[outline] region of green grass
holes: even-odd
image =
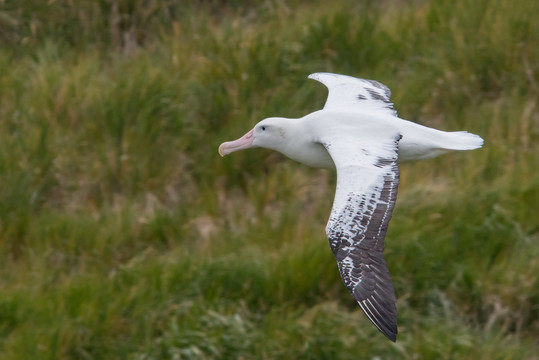
[[[425,2],[275,1],[205,1],[196,3],[149,1],[52,1],[0,0],[0,358],[5,359],[451,359],[537,359],[539,328],[539,223],[537,213],[539,198],[539,31],[537,1],[448,1]],[[216,154],[219,143],[239,137],[261,119],[270,116],[299,117],[323,106],[327,90],[305,77],[315,71],[329,71],[375,79],[390,86],[400,117],[445,130],[467,130],[484,137],[485,148],[402,166],[399,198],[386,241],[386,256],[397,291],[400,333],[396,345],[386,340],[363,315],[342,284],[324,232],[333,197],[334,173],[304,167],[267,150],[245,151],[223,159]]]

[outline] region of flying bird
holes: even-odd
[[[399,163],[432,158],[452,150],[470,150],[482,147],[483,139],[477,135],[463,131],[447,132],[427,127],[399,118],[390,99],[391,92],[386,86],[376,81],[329,73],[315,73],[308,76],[325,85],[329,91],[324,108],[297,119],[273,117],[262,120],[241,138],[220,145],[219,154],[223,156],[239,150],[255,147],[269,148],[279,152],[290,158],[310,166],[337,170],[337,182],[334,202],[326,229],[327,236],[344,284],[369,319],[388,338],[395,343],[397,335],[397,316],[395,292],[384,256],[384,239],[395,204],[399,179]]]

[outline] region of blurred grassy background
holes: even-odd
[[[348,1],[252,0],[248,1],[66,0],[0,0],[0,359],[537,359],[539,328],[539,216],[539,86],[539,2],[533,0],[391,1]],[[400,335],[396,344],[389,343],[365,318],[342,284],[324,232],[333,197],[334,174],[308,168],[267,150],[245,151],[223,159],[216,154],[219,143],[239,137],[266,116],[298,117],[323,107],[327,90],[305,76],[319,70],[379,80],[391,88],[400,117],[445,130],[468,130],[485,138],[485,148],[402,166],[399,199],[388,234],[386,255],[397,291]]]

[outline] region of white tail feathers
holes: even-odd
[[[459,131],[455,132],[451,132],[445,133],[447,137],[444,142],[444,148],[448,150],[469,150],[476,149],[482,147],[484,140],[480,136],[470,133],[466,131]]]

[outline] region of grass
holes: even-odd
[[[486,1],[386,2],[313,1],[186,2],[134,1],[4,1],[0,1],[0,328],[0,357],[8,359],[362,359],[383,358],[426,359],[537,359],[539,284],[538,244],[539,162],[539,33],[536,2]],[[258,120],[272,115],[301,116],[323,106],[326,89],[305,77],[315,71],[329,71],[376,79],[390,86],[400,117],[445,130],[468,130],[486,139],[485,148],[402,166],[399,198],[387,239],[386,255],[397,292],[400,334],[396,345],[387,341],[362,314],[341,283],[324,231],[333,196],[334,174],[321,170],[311,169],[264,150],[241,152],[223,159],[216,154],[219,143],[241,136]]]

